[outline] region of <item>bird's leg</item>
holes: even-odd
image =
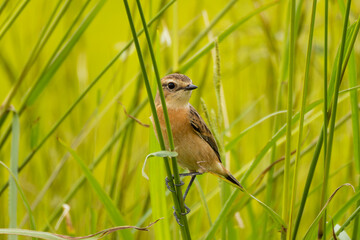
[[[174,211],[173,214],[175,218],[177,223],[181,226],[183,226],[180,222],[180,220],[178,216],[174,207],[173,206]],[[191,211],[190,208],[185,205],[185,202],[184,205],[186,212],[184,213],[179,213],[182,215],[186,215]]]
[[[170,179],[169,181],[168,177],[166,177],[165,180],[166,185],[169,191],[174,192],[175,192],[175,189],[172,189],[170,185],[169,186]],[[178,184],[174,183],[175,186],[180,186],[184,185],[184,182],[180,180],[180,183]]]
[[[180,177],[191,176],[190,182],[189,183],[187,187],[183,196],[184,206],[186,211],[185,213],[181,213],[181,215],[186,215],[191,211],[189,207],[185,204],[185,200],[191,186],[195,179],[197,175],[201,175],[203,173],[195,172],[191,172],[189,173],[185,173],[179,174]],[[170,188],[169,184],[170,180],[166,177],[165,181],[166,183],[167,188],[172,192],[175,192],[175,190]],[[180,223],[179,217],[178,217],[174,208],[173,206],[174,211],[173,213],[175,218],[177,222],[180,226],[184,226]],[[184,185],[184,181],[180,181],[180,184],[176,185],[175,183],[176,186],[180,186]]]
[[[193,176],[192,174],[191,179],[189,183],[183,196],[183,199],[184,207],[186,211],[185,213],[181,213],[181,215],[185,215],[189,213],[191,211],[189,207],[185,204],[185,200],[191,186],[193,182],[198,174],[194,175]],[[174,208],[173,207],[174,211],[173,213],[175,218],[177,222],[180,226],[184,226],[180,223],[180,221],[178,217]]]
[[[179,174],[179,177],[193,176],[200,175],[203,173],[195,172],[191,172],[189,173],[183,173]],[[169,191],[174,192],[176,191],[170,187],[169,183],[170,181],[167,176],[165,179],[165,181],[166,185],[169,190]],[[180,186],[184,185],[184,182],[180,180],[180,183],[178,184],[175,183],[174,185],[176,186]],[[191,181],[190,181],[189,185],[191,186],[193,180]],[[188,192],[189,187],[188,185],[186,192]],[[175,177],[173,176],[172,176],[173,178]],[[184,196],[186,196],[185,194]]]
[[[190,175],[186,175],[188,176],[191,176],[190,182],[189,183],[183,196],[183,200],[185,203],[185,200],[190,188],[194,181],[197,175],[201,175],[201,173],[195,172]]]

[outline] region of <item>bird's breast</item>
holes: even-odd
[[[180,166],[186,168],[190,171],[203,172],[211,171],[215,172],[222,171],[223,168],[214,151],[206,141],[197,135],[191,125],[189,117],[189,108],[173,109],[168,109],[168,113],[173,135],[175,150],[178,154],[177,160]],[[165,143],[167,148],[169,147],[166,125],[162,109],[160,105],[157,109],[161,128]]]
[[[191,130],[191,125],[189,120],[188,113],[189,109],[187,108],[180,108],[172,109],[174,108],[169,108],[168,110],[168,114],[171,126],[173,136],[174,140],[178,138],[181,138],[182,134],[184,131]],[[168,139],[167,134],[166,124],[162,108],[161,106],[157,108],[157,109],[160,125],[162,130],[164,139]]]

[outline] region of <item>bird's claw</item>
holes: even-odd
[[[186,215],[190,213],[191,209],[184,203],[184,205],[186,212],[185,213],[181,213],[182,215]]]
[[[173,214],[175,218],[177,223],[181,226],[183,227],[184,225],[180,223],[180,220],[178,216],[174,207],[173,206],[174,211]],[[185,215],[189,214],[191,210],[184,202],[184,206],[186,211],[185,213],[179,213],[184,216]]]
[[[169,191],[174,193],[175,192],[174,188],[173,190],[169,184],[170,180],[169,181],[168,177],[166,177],[165,180],[166,185]]]
[[[179,219],[176,213],[176,211],[174,211],[173,214],[175,218],[177,223],[182,227],[185,225],[181,224]]]
[[[169,185],[170,179],[169,181],[168,177],[166,177],[165,180],[166,185],[169,190],[170,191],[174,193],[175,191],[175,189],[171,189],[173,188]],[[185,184],[184,183],[181,179],[179,184],[174,183],[176,184],[173,185],[177,186],[181,186]]]
[[[185,201],[185,199],[189,190],[190,187],[196,176],[197,175],[201,175],[201,173],[197,173],[189,173],[179,174],[180,177],[191,176],[193,176],[192,177],[183,197],[183,201]],[[169,185],[170,181],[168,177],[166,177],[165,180],[166,185],[169,190],[170,191],[174,193],[177,191]],[[173,214],[175,218],[177,223],[181,226],[184,226],[181,222],[179,217],[174,207],[173,206],[174,211]],[[183,214],[181,211],[180,215],[184,216],[188,214],[191,211],[189,207],[184,203],[185,212]],[[180,181],[177,185],[177,183],[174,183],[174,186],[179,187],[185,184],[184,183],[181,179]]]
[[[184,183],[181,179],[179,184],[174,183],[175,186],[180,186],[184,185]]]

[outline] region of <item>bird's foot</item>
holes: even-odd
[[[184,213],[179,213],[182,215],[186,215],[190,212],[190,208],[186,206],[185,201],[187,195],[191,186],[197,175],[201,175],[203,173],[195,172],[191,172],[189,173],[185,173],[179,174],[180,177],[191,176],[191,179],[187,188],[186,189],[184,196],[183,194],[183,199],[185,211]],[[170,191],[174,193],[175,191],[169,184],[170,181],[166,176],[165,181],[166,185],[169,190]],[[184,226],[181,223],[180,219],[175,210],[173,206],[174,211],[173,214],[177,222],[180,226]],[[175,183],[174,185],[176,186],[180,186],[184,185],[184,182],[180,180],[180,183],[178,184]]]
[[[176,212],[174,206],[173,208],[174,210],[173,214],[175,218],[177,223],[181,226],[183,226],[185,225],[181,224],[180,220]],[[184,205],[186,212],[184,213],[179,213],[182,215],[188,215],[186,214],[190,213],[191,209],[184,203]]]
[[[192,177],[197,175],[201,175],[203,173],[195,172],[191,172],[189,173],[183,173],[179,174],[179,177],[193,176]],[[166,185],[169,190],[169,191],[174,192],[176,191],[170,187],[169,183],[170,181],[168,177],[166,177],[165,180]],[[181,186],[185,184],[184,183],[181,179],[179,184],[174,183],[176,184],[173,185],[177,186]],[[171,177],[174,179],[174,176]]]
[[[168,177],[166,177],[165,180],[166,185],[169,190],[169,191],[174,192],[175,192],[175,189],[172,189],[170,185],[169,186],[170,179],[169,181]],[[184,185],[184,183],[181,179],[179,184],[174,183],[175,186],[180,186]]]

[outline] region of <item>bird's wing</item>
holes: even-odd
[[[214,151],[217,156],[219,161],[221,162],[219,151],[214,137],[204,121],[198,113],[193,106],[190,105],[190,111],[189,116],[191,125],[196,134],[209,144],[209,145]]]

